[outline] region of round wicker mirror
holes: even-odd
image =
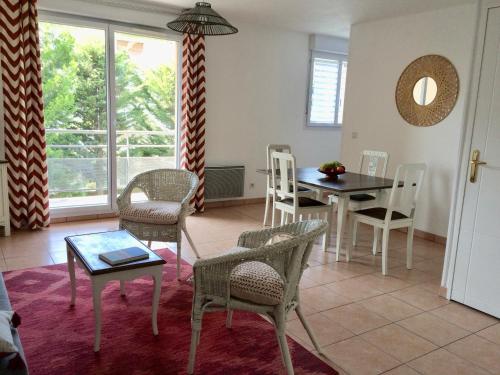
[[[427,55],[417,59],[407,66],[401,75],[398,82],[396,90],[396,102],[398,110],[402,117],[409,123],[416,126],[431,126],[438,123],[447,117],[454,107],[458,96],[459,86],[459,80],[457,72],[455,68],[451,62],[443,56],[435,55]]]

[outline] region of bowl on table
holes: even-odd
[[[343,171],[331,170],[324,170],[318,169],[319,172],[324,174],[330,178],[333,179],[335,179],[340,175],[345,173],[345,168]]]

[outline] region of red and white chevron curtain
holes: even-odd
[[[8,177],[11,223],[16,228],[27,227],[33,229],[49,226],[48,180],[43,110],[41,68],[37,17],[36,0],[0,0],[0,54],[2,69],[2,80],[4,103],[5,152],[8,163]]]
[[[194,197],[192,202],[197,211],[203,212],[204,208],[205,156],[205,45],[204,35],[198,35],[184,34],[183,40],[182,61],[182,102],[181,107],[182,111],[181,124],[181,167],[197,174],[200,181],[198,189]]]

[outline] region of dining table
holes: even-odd
[[[346,221],[350,196],[356,194],[382,192],[393,187],[393,179],[384,178],[351,172],[346,172],[333,178],[319,172],[317,168],[312,167],[296,168],[296,179],[298,184],[312,188],[321,192],[327,192],[338,196],[336,239],[336,259],[338,262],[341,247],[343,239],[344,227]],[[267,175],[271,175],[271,170],[265,169],[257,169],[257,173],[262,173]],[[380,204],[386,194],[380,194],[373,204]]]

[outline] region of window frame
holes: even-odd
[[[147,36],[164,38],[177,43],[177,82],[176,93],[177,97],[176,110],[176,148],[175,153],[177,169],[180,165],[180,144],[182,81],[182,36],[169,30],[145,25],[140,25],[90,17],[43,10],[39,10],[39,22],[45,22],[80,27],[89,27],[104,30],[105,36],[106,71],[106,91],[108,135],[108,181],[109,185],[108,192],[108,203],[104,205],[73,206],[50,208],[50,218],[63,218],[76,216],[113,214],[118,211],[116,199],[117,195],[116,176],[117,171],[116,158],[116,106],[114,64],[114,32],[139,33]]]
[[[328,52],[312,50],[310,54],[309,67],[309,76],[307,100],[306,123],[307,127],[316,128],[325,128],[336,129],[342,127],[342,122],[338,121],[340,102],[344,103],[344,98],[340,98],[341,88],[341,81],[344,68],[344,62],[348,63],[348,55],[342,53]],[[314,60],[317,58],[336,60],[339,62],[339,66],[337,74],[336,101],[335,105],[334,118],[334,122],[311,122],[311,114],[313,90],[314,68]]]

